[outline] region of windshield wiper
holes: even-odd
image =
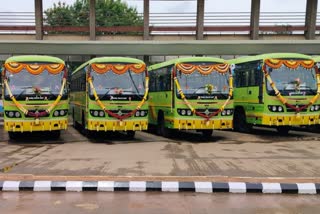
[[[32,86],[28,86],[26,87],[22,87],[19,89],[23,89],[19,94],[14,97],[17,99],[21,96],[21,95],[25,93],[27,89],[29,89],[34,88]]]

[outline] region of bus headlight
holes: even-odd
[[[138,117],[140,116],[140,111],[136,111],[135,116]]]
[[[54,114],[52,114],[56,117],[59,116],[59,111],[54,111]]]
[[[268,105],[268,107],[269,111],[274,112],[284,112],[284,108],[282,106],[278,105]]]
[[[65,115],[65,111],[64,110],[60,110],[60,116],[64,116]]]
[[[7,117],[10,118],[21,118],[22,115],[21,114],[19,111],[6,111],[4,112]]]
[[[310,109],[312,111],[316,110],[315,109],[315,106],[311,106]]]
[[[320,106],[318,105],[313,105],[310,107],[310,111],[319,111],[320,110]]]
[[[99,114],[100,117],[104,117],[105,115],[103,111],[100,111]]]
[[[18,112],[15,112],[15,116],[16,118],[20,118],[21,116],[20,112],[16,111]]]
[[[187,110],[187,115],[190,116],[192,115],[192,111],[190,110],[191,109]]]
[[[186,114],[186,110],[184,109],[181,110],[181,115],[185,116]]]
[[[90,115],[94,117],[105,117],[105,114],[103,110],[90,110]]]
[[[56,110],[53,112],[53,116],[56,117],[63,116],[67,115],[68,110],[66,109],[62,109],[60,110]]]
[[[140,114],[141,117],[144,117],[145,115],[145,111],[142,110]]]

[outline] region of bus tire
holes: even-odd
[[[234,130],[238,132],[246,133],[250,133],[251,131],[252,125],[247,123],[246,120],[246,116],[244,110],[241,108],[236,108],[234,115],[233,124]]]
[[[206,129],[201,131],[202,132],[202,136],[205,138],[210,138],[212,136],[213,130],[209,129]]]
[[[280,126],[276,127],[278,133],[282,135],[287,135],[290,130],[290,127],[288,126]]]
[[[127,133],[126,133],[128,138],[131,139],[133,139],[135,135],[136,132],[134,131],[127,131]]]

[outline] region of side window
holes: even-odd
[[[156,70],[152,70],[154,71],[150,71],[149,74],[150,79],[149,84],[149,88],[150,92],[155,92],[156,90]]]
[[[255,61],[253,62],[243,63],[236,65],[235,70],[235,87],[240,87],[257,86],[261,84],[262,77],[262,73],[261,70],[258,69],[258,63],[259,65],[260,61]]]

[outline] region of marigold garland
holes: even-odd
[[[284,65],[289,68],[294,69],[299,68],[297,67],[301,66],[307,69],[311,69],[314,65],[315,64],[313,60],[289,60],[271,59],[267,59],[263,62],[265,62],[265,64],[274,69],[278,69],[279,68],[283,65]]]
[[[231,71],[229,74],[229,92],[227,100],[224,103],[218,110],[208,115],[198,112],[196,110],[190,103],[185,96],[176,76],[174,76],[174,81],[177,88],[178,92],[183,100],[185,104],[193,113],[206,119],[207,120],[208,120],[219,113],[223,111],[225,107],[230,100],[232,96],[233,92],[233,77]],[[228,67],[229,69],[229,64]]]
[[[213,71],[216,71],[220,73],[226,73],[229,69],[229,64],[221,64],[203,65],[196,65],[184,63],[179,63],[175,66],[183,73],[186,74],[190,74],[197,70],[200,73],[204,75],[208,75],[209,74]]]
[[[65,70],[65,72],[61,88],[59,94],[56,99],[49,107],[49,108],[44,111],[45,112],[37,113],[29,112],[26,108],[22,107],[24,106],[16,100],[14,95],[12,93],[9,85],[7,79],[4,79],[4,84],[7,90],[10,97],[10,98],[20,111],[24,113],[24,115],[37,118],[42,117],[43,117],[50,114],[50,113],[56,106],[60,101],[63,94],[64,89],[66,85],[67,79],[66,80],[67,75]]]
[[[88,82],[93,93],[95,100],[100,107],[102,109],[108,114],[116,118],[121,121],[134,115],[136,111],[138,111],[144,104],[147,99],[148,94],[149,90],[149,79],[148,75],[146,78],[145,87],[145,93],[142,99],[135,109],[128,113],[120,116],[120,115],[117,114],[110,111],[111,110],[106,109],[106,107],[101,101],[97,93],[92,81],[92,77],[90,75],[88,78]]]
[[[135,73],[141,73],[146,70],[146,65],[142,63],[140,64],[100,64],[94,63],[96,64],[91,64],[93,70],[100,74],[107,73],[105,72],[112,71],[119,75],[123,74],[129,70],[133,71]]]
[[[289,104],[287,100],[282,96],[280,91],[277,88],[265,66],[266,65],[271,66],[267,63],[267,59],[266,62],[265,60],[266,64],[264,65],[262,70],[264,74],[264,75],[269,83],[269,84],[274,91],[276,96],[279,100],[281,103],[290,108],[295,110],[297,113],[310,106],[311,105],[313,105],[319,97],[320,95],[320,72],[319,74],[317,67],[316,69],[317,89],[317,94],[313,97],[312,97],[308,103],[309,104],[304,105],[299,108],[291,104]],[[279,68],[281,67],[282,63],[279,63],[280,60],[273,60],[273,63],[278,62],[277,66],[280,64]],[[302,61],[305,63],[303,64],[308,66],[304,66],[306,68],[311,64],[307,64],[310,62]],[[290,63],[290,65],[296,65],[296,63]],[[302,66],[301,60],[298,64]],[[314,66],[313,60],[312,62],[311,60],[313,66],[311,68]],[[269,62],[273,59],[269,59],[268,62]]]
[[[25,69],[30,73],[34,75],[38,75],[44,71],[45,70],[52,74],[57,74],[61,72],[65,67],[65,65],[63,64],[30,64],[14,62],[8,62],[10,63],[5,63],[4,66],[6,69],[8,71],[12,73],[18,73],[24,69]]]

